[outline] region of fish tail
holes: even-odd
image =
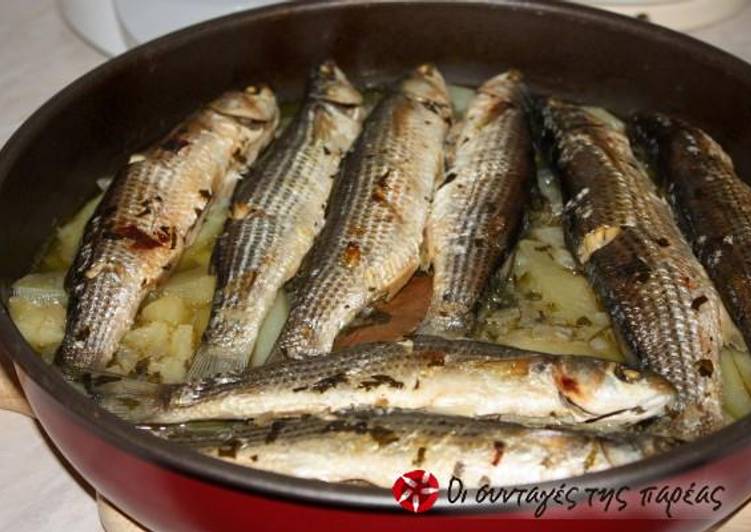
[[[85,391],[99,406],[128,421],[135,422],[150,420],[164,409],[174,385],[155,383],[103,372],[92,373],[88,372],[75,375],[68,373],[66,377],[73,380],[73,382],[83,387]]]
[[[169,441],[198,448],[208,448],[225,446],[229,443],[233,446],[240,444],[240,438],[246,437],[253,432],[254,427],[258,432],[256,424],[251,420],[239,420],[235,421],[223,420],[196,420],[186,423],[160,424],[139,424],[137,428],[147,431],[156,436]]]
[[[229,352],[225,349],[218,349],[203,345],[199,348],[194,358],[186,378],[189,381],[197,381],[225,374],[235,374],[243,372],[247,367],[250,357],[242,353],[233,353]]]

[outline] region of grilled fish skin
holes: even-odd
[[[533,149],[527,126],[524,108],[525,89],[520,73],[512,71],[493,77],[483,84],[468,109],[465,120],[456,126],[450,136],[453,140],[445,182],[436,192],[427,228],[427,246],[433,269],[433,291],[430,306],[420,329],[422,333],[461,337],[468,335],[475,324],[476,305],[491,276],[507,255],[520,231],[531,176],[534,170]]]
[[[104,368],[111,359],[123,334],[128,330],[144,297],[169,271],[195,236],[211,203],[231,193],[239,175],[270,141],[278,121],[278,108],[271,89],[250,86],[243,91],[227,92],[190,117],[145,153],[143,158],[123,168],[111,184],[85,229],[81,246],[66,279],[66,286],[70,297],[65,336],[55,360],[62,366],[84,368]]]
[[[716,287],[726,307],[739,328],[747,345],[751,345],[751,188],[737,176],[731,159],[721,146],[702,130],[677,119],[660,114],[639,114],[632,118],[630,132],[635,142],[644,148],[658,174],[658,179],[665,186],[668,198],[676,214],[681,228]]]
[[[329,352],[338,333],[365,307],[380,298],[393,296],[409,279],[420,265],[420,249],[433,190],[443,171],[443,144],[451,114],[450,102],[444,80],[435,66],[423,65],[416,69],[376,106],[365,123],[363,132],[344,161],[330,200],[331,207],[324,227],[294,282],[291,304],[292,309],[272,355],[272,361],[285,357],[295,359]]]
[[[674,384],[681,398],[680,413],[674,420],[672,430],[681,437],[693,438],[714,431],[725,423],[721,408],[721,387],[719,359],[723,327],[722,306],[717,293],[680,232],[666,202],[657,195],[654,185],[634,156],[625,132],[581,107],[554,99],[539,102],[542,144],[549,146],[552,162],[561,180],[567,203],[565,211],[567,240],[604,304],[627,352],[635,363],[647,364]]]
[[[585,424],[591,427],[622,427],[664,414],[676,398],[675,390],[665,379],[648,370],[638,371],[610,361],[586,357],[541,354],[488,343],[452,340],[428,336],[418,336],[401,342],[364,344],[325,356],[260,367],[243,375],[226,376],[182,385],[161,385],[118,379],[87,379],[87,388],[102,406],[129,420],[171,423],[203,419],[244,419],[262,416],[330,412],[353,407],[391,406],[453,415],[488,416],[550,424]]]
[[[402,472],[418,468],[432,472],[444,487],[453,476],[460,478],[465,488],[478,488],[483,485],[500,486],[540,482],[594,472],[629,463],[669,450],[677,444],[674,440],[646,435],[613,435],[603,436],[575,431],[525,427],[511,423],[409,412],[376,410],[347,412],[325,417],[282,418],[259,424],[252,422],[234,422],[141,427],[162,438],[199,449],[218,458],[257,469],[332,482],[363,482],[389,488]]]
[[[212,264],[217,276],[217,284],[209,323],[188,374],[190,381],[222,373],[242,371],[246,368],[261,325],[278,291],[296,272],[324,222],[324,209],[341,160],[359,133],[364,115],[361,94],[351,85],[342,71],[330,60],[313,70],[305,104],[280,138],[271,146],[236,189],[227,221],[214,249]]]

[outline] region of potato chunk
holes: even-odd
[[[155,322],[159,321],[174,325],[185,323],[189,323],[192,317],[190,312],[182,298],[172,295],[164,295],[145,306],[141,311],[141,319],[148,322]]]
[[[729,414],[735,418],[741,418],[751,412],[751,398],[734,360],[734,353],[729,350],[723,350],[720,357],[720,364],[721,368],[724,392],[724,405]]]
[[[162,294],[181,298],[184,302],[190,305],[197,306],[207,305],[212,301],[215,285],[215,276],[207,274],[203,268],[195,268],[187,271],[174,274],[163,287],[161,290]]]
[[[100,195],[86,203],[84,207],[75,215],[73,219],[59,228],[57,232],[57,240],[53,247],[58,256],[67,267],[71,264],[78,250],[81,239],[86,225],[100,201],[103,195]]]
[[[13,296],[8,300],[8,306],[11,317],[24,338],[37,351],[43,350],[48,352],[54,350],[63,339],[64,334],[66,311],[64,306],[57,302],[37,303],[21,297]]]
[[[554,246],[537,240],[523,240],[519,243],[514,266],[514,276],[516,280],[516,288],[521,294],[522,298],[542,300],[550,313],[574,324],[581,318],[600,311],[599,303],[595,294],[584,277],[561,264],[556,258]]]
[[[28,274],[15,282],[13,286],[13,295],[27,300],[33,302],[42,304],[53,302],[63,305],[67,304],[67,295],[64,289],[64,279],[65,273],[58,271],[57,272],[37,273]]]

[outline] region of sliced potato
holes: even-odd
[[[77,252],[79,245],[85,226],[103,196],[100,195],[86,203],[84,207],[75,215],[73,219],[59,228],[57,232],[57,240],[52,249],[67,266],[71,264]]]
[[[185,378],[188,363],[193,355],[193,331],[191,325],[179,325],[171,332],[168,351],[164,353],[164,356],[157,357],[153,357],[149,360],[148,373],[154,375],[159,375],[162,382],[169,383],[176,383],[183,382]]]
[[[212,252],[212,247],[206,247],[204,248],[190,248],[186,251],[177,267],[178,272],[199,268],[204,272],[208,272],[211,260]]]
[[[193,319],[193,326],[194,338],[196,342],[199,342],[201,337],[208,325],[210,317],[210,308],[209,304],[198,308],[194,314]]]
[[[251,360],[251,366],[259,366],[264,364],[268,358],[286,320],[289,313],[289,308],[288,299],[284,290],[280,289],[273,304],[263,322],[260,328]]]
[[[163,358],[158,361],[157,368],[162,377],[163,382],[172,383],[184,382],[188,364],[192,358],[194,352],[193,335],[193,327],[190,325],[179,325],[173,332],[171,339],[169,356]]]
[[[586,342],[577,342],[567,338],[557,338],[551,334],[536,334],[532,331],[528,329],[516,329],[497,339],[496,341],[501,344],[532,351],[555,354],[572,354],[593,355],[592,351]]]
[[[195,306],[200,306],[209,304],[212,300],[215,286],[215,276],[207,274],[203,268],[194,268],[194,269],[174,274],[165,284],[161,290],[161,294],[175,296],[181,298],[185,303]]]
[[[171,332],[170,328],[166,323],[159,321],[154,321],[132,329],[125,334],[120,343],[127,348],[134,349],[145,355],[156,357],[161,357],[168,353],[170,349],[170,344]]]
[[[36,303],[45,303],[54,302],[63,305],[67,304],[67,295],[64,288],[64,272],[58,271],[56,272],[38,273],[34,273],[24,276],[13,284],[13,292],[14,295]]]
[[[539,240],[545,244],[548,244],[556,248],[560,248],[566,250],[565,238],[564,236],[563,229],[559,226],[540,226],[529,231],[529,239]]]
[[[8,308],[12,319],[24,338],[35,350],[40,351],[49,348],[56,348],[62,340],[64,335],[66,312],[65,307],[58,302],[37,303],[21,297],[13,296],[8,300]]]
[[[193,355],[193,326],[184,324],[178,326],[172,334],[170,348],[170,354],[172,357],[187,361],[191,359]]]
[[[597,336],[602,342],[594,342],[579,338],[577,329],[549,326],[539,326],[534,328],[518,328],[510,331],[505,335],[498,337],[495,341],[502,344],[538,352],[556,354],[573,354],[610,359],[622,363],[623,358],[618,349],[606,336]]]
[[[720,362],[724,392],[724,401],[725,409],[736,419],[743,417],[751,411],[751,398],[735,363],[733,353],[727,350],[723,350],[720,357]]]
[[[227,214],[227,203],[222,204],[216,204],[211,207],[197,236],[193,243],[185,251],[178,267],[178,271],[182,271],[200,267],[204,269],[208,267],[213,247],[216,239],[223,229]]]
[[[539,299],[545,302],[549,312],[565,319],[573,324],[578,320],[600,310],[596,296],[585,278],[570,271],[557,262],[551,252],[552,246],[535,240],[524,240],[519,243],[515,259],[514,274],[517,281],[516,288],[523,298]]]
[[[185,362],[176,358],[170,357],[165,357],[162,359],[157,360],[153,359],[149,362],[148,373],[160,377],[162,382],[171,384],[184,382],[186,373]]]
[[[160,321],[168,323],[172,325],[176,325],[190,322],[192,317],[191,313],[185,304],[182,298],[172,295],[164,295],[145,306],[141,311],[140,317],[143,321],[150,322]]]
[[[117,351],[113,358],[113,362],[108,366],[108,370],[117,373],[128,375],[136,369],[136,365],[143,359],[148,358],[148,355],[139,349],[135,349],[121,342]]]
[[[751,356],[748,352],[736,350],[725,349],[732,354],[734,362],[741,378],[747,390],[751,393]]]

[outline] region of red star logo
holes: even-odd
[[[405,510],[416,513],[420,513],[425,512],[432,508],[438,498],[439,486],[438,481],[434,475],[427,471],[421,470],[414,470],[403,474],[396,480],[392,488],[392,492],[397,503],[401,505]]]

